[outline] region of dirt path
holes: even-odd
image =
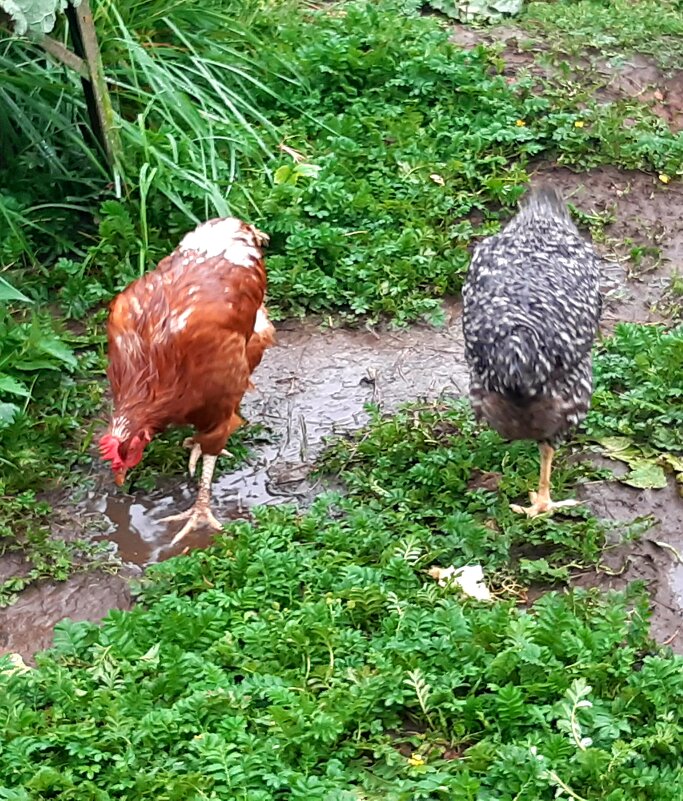
[[[439,329],[418,325],[406,331],[376,330],[322,330],[311,324],[286,324],[279,326],[279,347],[268,352],[255,377],[258,390],[245,399],[244,416],[269,428],[270,440],[256,446],[249,464],[217,480],[214,487],[215,511],[223,520],[244,516],[253,505],[305,500],[317,492],[306,477],[327,436],[362,426],[368,418],[363,405],[372,401],[388,411],[407,401],[467,392],[459,304],[451,302],[446,307],[446,327]],[[608,329],[618,320],[652,322],[671,309],[666,295],[672,272],[683,260],[683,227],[678,217],[682,188],[664,187],[650,176],[604,168],[579,176],[560,168],[539,166],[537,177],[551,178],[586,213],[613,209],[617,222],[605,228],[605,239],[597,245],[615,264],[614,273],[622,290],[606,312],[605,324]],[[588,501],[597,515],[627,521],[638,515],[651,515],[658,521],[641,543],[617,547],[605,558],[613,575],[579,576],[578,583],[620,586],[639,577],[648,582],[654,605],[653,633],[663,642],[675,635],[683,608],[683,567],[672,559],[672,551],[653,542],[665,542],[683,552],[683,506],[675,488],[653,492],[639,492],[610,481],[585,488]],[[46,583],[28,589],[14,606],[0,610],[0,651],[16,651],[28,659],[37,650],[50,645],[53,624],[66,616],[76,619],[97,620],[110,608],[129,608],[131,601],[124,575],[80,574],[61,584]],[[183,476],[172,493],[127,495],[96,490],[75,512],[84,519],[106,523],[104,536],[116,543],[120,554],[134,568],[170,557],[186,546],[205,546],[210,538],[198,536],[174,550],[168,546],[173,531],[158,519],[193,502],[194,490]],[[635,246],[645,252],[638,269],[624,259]],[[683,635],[671,642],[683,654]]]

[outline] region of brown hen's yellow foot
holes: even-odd
[[[161,522],[171,522],[181,520],[188,520],[181,529],[174,537],[170,544],[172,546],[176,544],[193,531],[204,528],[210,528],[217,531],[221,529],[222,525],[213,514],[209,506],[200,505],[198,502],[194,507],[181,513],[164,517]]]
[[[541,458],[539,489],[538,493],[532,491],[529,496],[532,505],[528,507],[523,507],[519,505],[511,505],[510,507],[513,512],[526,515],[531,518],[547,513],[551,513],[557,509],[574,507],[580,505],[579,501],[570,499],[556,502],[551,500],[550,493],[550,481],[554,449],[546,443],[540,443],[539,447]]]
[[[530,492],[531,507],[525,507],[515,504],[510,506],[512,511],[519,514],[525,514],[532,519],[540,514],[551,513],[557,509],[574,507],[580,505],[580,501],[572,499],[554,502],[549,498],[540,498],[537,492]]]
[[[192,508],[183,512],[163,518],[161,522],[168,522],[188,519],[180,531],[173,538],[170,545],[174,545],[194,530],[205,527],[220,530],[222,525],[213,514],[210,507],[211,484],[217,456],[204,453],[202,471],[196,503]],[[193,455],[195,449],[193,445]]]

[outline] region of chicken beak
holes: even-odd
[[[115,471],[115,475],[114,479],[116,485],[120,487],[124,484],[126,475],[126,468],[121,468],[123,469]]]

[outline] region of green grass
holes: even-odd
[[[668,330],[660,326],[622,325],[617,327],[614,337],[604,343],[595,367],[597,386],[593,396],[592,409],[586,425],[587,440],[599,443],[608,455],[626,463],[631,470],[621,479],[626,483],[641,488],[667,486],[667,472],[673,470],[679,482],[683,483],[683,389],[680,379],[683,369],[683,327],[679,326]]]
[[[519,22],[532,33],[541,34],[554,46],[569,54],[585,56],[587,50],[602,54],[618,61],[632,53],[647,54],[666,68],[677,68],[682,54],[683,16],[680,2],[673,0],[658,2],[651,0],[639,0],[635,3],[628,0],[559,0],[559,2],[529,2]]]
[[[461,287],[472,237],[496,228],[500,211],[507,215],[526,184],[528,164],[541,155],[580,169],[604,163],[677,175],[683,153],[683,139],[634,101],[601,104],[579,86],[544,84],[527,77],[509,86],[495,50],[463,51],[448,42],[448,33],[435,18],[402,15],[394,2],[348,4],[310,12],[302,5],[276,3],[266,11],[259,5],[216,4],[201,14],[201,30],[192,25],[195,3],[185,0],[166,10],[151,1],[120,13],[105,0],[97,9],[106,70],[111,78],[125,152],[123,197],[118,201],[91,164],[72,146],[73,122],[84,114],[76,83],[65,83],[64,120],[54,134],[54,157],[47,163],[53,177],[37,199],[32,178],[42,128],[56,97],[48,76],[17,69],[31,54],[24,45],[8,44],[5,56],[16,96],[32,111],[22,135],[34,145],[31,152],[14,143],[18,163],[5,202],[17,219],[3,246],[13,253],[20,282],[38,296],[54,288],[66,313],[81,317],[165,254],[196,220],[231,210],[259,224],[273,236],[269,257],[271,303],[278,314],[314,312],[411,320],[421,315],[436,316],[438,298]],[[307,167],[297,169],[280,142],[303,153]],[[71,246],[64,241],[65,215],[78,234]],[[55,166],[63,163],[67,175],[61,184]],[[22,217],[31,224],[17,235]],[[83,210],[100,208],[94,219]],[[82,165],[75,170],[64,154]]]

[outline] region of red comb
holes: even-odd
[[[99,441],[99,451],[103,460],[108,460],[114,462],[120,462],[119,448],[120,442],[118,439],[110,434],[104,434]]]

